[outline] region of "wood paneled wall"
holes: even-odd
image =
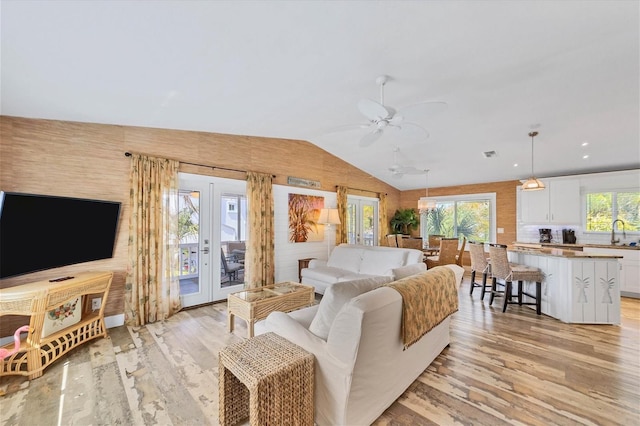
[[[291,176],[320,181],[321,190],[335,192],[336,185],[388,193],[388,216],[392,217],[397,208],[415,207],[419,198],[424,195],[424,189],[401,192],[312,144],[304,141],[149,128],[43,120],[0,116],[0,190],[119,201],[123,204],[114,258],[50,270],[0,281],[0,287],[6,287],[87,270],[111,270],[115,272],[115,278],[105,312],[107,316],[123,313],[124,281],[127,267],[129,159],[123,155],[128,151],[175,159],[185,162],[275,174],[274,184],[287,185],[287,177]],[[516,239],[516,181],[428,189],[432,196],[492,192],[497,193],[497,226],[505,230],[504,234],[498,234],[498,243],[510,243]],[[182,164],[182,171],[244,180],[245,174]],[[372,195],[354,190],[355,194]]]
[[[107,316],[123,313],[124,282],[127,264],[129,170],[130,160],[123,154],[127,151],[175,159],[186,162],[276,174],[274,184],[287,185],[287,177],[291,176],[320,181],[322,190],[336,192],[336,185],[388,193],[389,215],[393,214],[400,200],[401,192],[306,141],[228,135],[211,133],[31,119],[0,116],[0,189],[7,191],[109,200],[123,202],[114,258],[50,270],[1,280],[0,288],[67,275],[86,270],[111,270],[116,273],[105,312]],[[181,167],[182,171],[244,180],[246,174],[186,165]],[[80,227],[69,232],[82,232]],[[37,251],[37,240],[33,248]]]

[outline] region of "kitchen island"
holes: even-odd
[[[536,267],[543,271],[545,278],[542,284],[541,307],[542,313],[568,323],[605,324],[620,324],[620,290],[618,256],[559,249],[524,247],[515,245],[508,248],[510,262]],[[535,294],[535,283],[524,282],[525,292]],[[534,300],[524,300],[530,303]]]

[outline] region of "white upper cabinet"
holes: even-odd
[[[534,191],[524,191],[520,190],[520,207],[521,219],[523,223],[542,224],[575,224],[581,222],[580,189],[580,183],[579,179],[571,179],[562,178],[554,179],[542,180],[546,187],[544,190]]]

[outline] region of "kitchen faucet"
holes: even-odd
[[[615,239],[615,226],[616,222],[621,222],[622,226],[623,238],[626,238],[625,227],[625,223],[624,221],[620,219],[615,219],[612,224],[611,237],[611,244],[614,245],[620,242],[619,238],[618,240]]]

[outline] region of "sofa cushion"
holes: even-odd
[[[362,272],[373,275],[379,275],[392,276],[392,269],[405,265],[406,251],[400,249],[390,250],[379,251],[375,250],[365,250],[362,257],[359,272]]]
[[[321,300],[316,314],[309,327],[309,331],[323,340],[327,339],[332,324],[336,316],[343,306],[353,298],[363,293],[370,291],[390,282],[392,278],[384,276],[379,276],[351,281],[340,282],[333,284],[327,288]]]
[[[395,280],[398,280],[413,275],[423,272],[427,269],[425,263],[422,262],[420,263],[408,265],[393,269],[393,276]]]
[[[346,281],[348,276],[353,275],[352,271],[336,268],[325,266],[313,268],[306,268],[302,270],[302,276],[306,279],[316,280],[324,282],[328,284],[332,284],[341,281]]]
[[[332,252],[327,263],[327,267],[342,269],[353,272],[359,272],[362,259],[362,249],[346,246],[337,246]]]

